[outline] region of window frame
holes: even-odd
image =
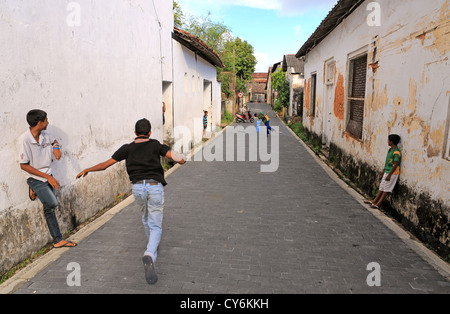
[[[366,101],[365,101],[367,93],[368,63],[369,54],[368,46],[366,46],[348,55],[347,66],[347,70],[346,97],[345,101],[346,105],[346,113],[345,132],[353,138],[359,141],[362,141],[364,137],[364,126],[365,122],[364,117]],[[353,97],[354,70],[353,66],[355,61],[364,57],[366,58],[365,74],[364,91],[364,98],[357,97]],[[353,113],[352,108],[352,101],[357,101],[362,102],[362,121],[360,122],[351,118]],[[361,129],[360,134],[355,134],[355,129]]]

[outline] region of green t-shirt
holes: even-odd
[[[267,115],[262,112],[260,112],[258,116],[260,120],[261,119],[262,120],[264,124],[268,121],[269,121],[269,119]]]
[[[387,154],[385,165],[385,173],[390,173],[396,161],[399,163],[399,166],[393,174],[396,175],[400,175],[401,153],[397,146],[394,148],[389,150]]]

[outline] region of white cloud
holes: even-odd
[[[309,0],[207,0],[205,5],[205,0],[182,0],[181,3],[184,3],[188,6],[192,5],[197,6],[198,4],[202,8],[219,8],[223,6],[241,6],[254,8],[268,10],[273,10],[282,15],[291,16],[300,15],[311,9],[326,9],[330,11],[339,0],[317,0],[313,1]]]
[[[257,63],[255,67],[255,72],[266,72],[268,71],[269,63],[269,55],[266,53],[255,52],[254,55],[257,61]]]
[[[280,3],[280,7],[277,11],[283,15],[290,16],[300,15],[311,9],[327,9],[329,12],[339,0],[317,0],[313,1],[307,0],[272,0]]]
[[[255,67],[255,72],[259,73],[260,72],[268,73],[269,67],[274,66],[272,65],[281,61],[279,56],[274,56],[270,54],[266,53],[259,52],[255,52],[254,54],[256,59],[257,59],[257,64]]]
[[[301,35],[301,27],[300,25],[296,25],[295,28],[295,35],[296,37],[300,37]]]

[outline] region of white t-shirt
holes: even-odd
[[[24,164],[29,164],[34,168],[46,174],[51,175],[51,169],[50,165],[53,159],[53,151],[52,144],[56,139],[44,131],[41,132],[39,139],[39,143],[35,140],[30,130],[28,130],[20,136],[18,141],[19,163]],[[27,173],[28,176],[41,181],[46,182],[47,180],[41,177],[32,175]]]

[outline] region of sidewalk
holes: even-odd
[[[76,248],[55,250],[23,271],[30,276],[16,276],[0,287],[13,287],[11,292],[19,294],[90,293],[183,294],[228,293],[248,294],[357,293],[450,293],[449,267],[411,238],[388,218],[364,205],[360,196],[344,184],[312,154],[278,118],[274,118],[271,113],[271,126],[278,126],[280,139],[280,162],[278,171],[273,173],[260,173],[261,162],[189,162],[173,170],[167,179],[162,240],[160,244],[156,266],[159,279],[157,285],[151,286],[146,283],[141,258],[146,246],[145,234],[141,221],[141,215],[131,197],[103,218],[73,237],[82,239]],[[366,267],[374,261],[381,267],[380,286],[368,286],[368,279],[373,270]],[[73,269],[67,267],[71,263],[78,263],[81,275],[80,286],[69,286],[67,280]],[[270,110],[266,104],[251,105],[252,112]]]

